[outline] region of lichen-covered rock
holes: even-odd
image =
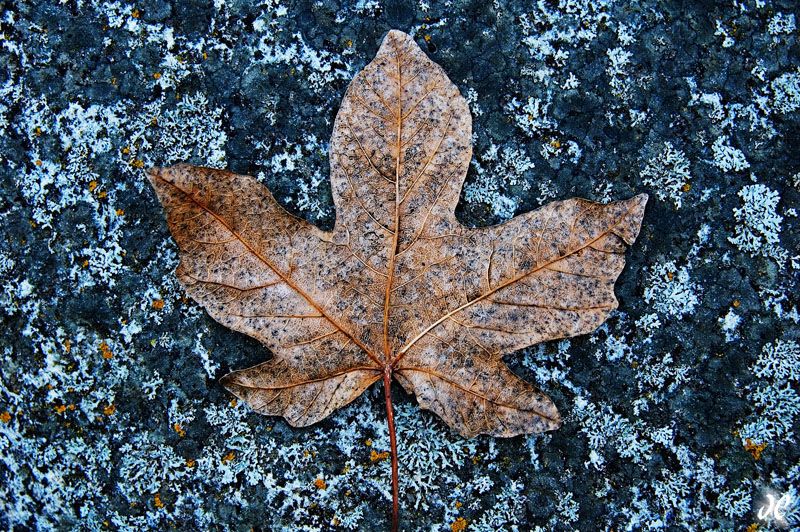
[[[333,224],[327,140],[346,85],[374,55],[383,36],[393,26],[405,31],[445,70],[468,102],[474,125],[474,154],[456,215],[467,225],[493,224],[548,202],[578,195],[595,201],[651,193],[644,225],[615,291],[621,306],[593,335],[542,345],[507,360],[518,376],[539,383],[563,413],[563,428],[546,436],[463,440],[397,390],[400,468],[416,473],[403,476],[403,530],[594,529],[743,529],[757,521],[766,494],[796,496],[800,458],[797,443],[800,383],[789,367],[797,357],[800,169],[794,143],[800,137],[796,6],[782,1],[716,7],[579,1],[566,3],[490,2],[311,2],[130,3],[90,1],[71,3],[10,3],[3,12],[0,63],[0,303],[4,332],[0,354],[0,527],[19,530],[206,530],[210,529],[373,530],[387,527],[388,443],[380,399],[371,392],[319,424],[301,430],[251,413],[216,382],[228,370],[260,362],[267,354],[258,342],[220,326],[190,301],[172,274],[178,258],[141,169],[187,162],[257,176],[287,209],[328,230]],[[786,514],[788,524],[798,526],[797,502]]]

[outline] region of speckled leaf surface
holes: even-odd
[[[421,407],[432,410],[463,437],[485,434],[507,436],[551,430],[560,426],[559,413],[550,399],[533,385],[513,375],[501,357],[537,342],[587,333],[597,328],[618,305],[612,288],[624,265],[624,251],[637,237],[647,198],[646,194],[606,205],[578,199],[554,202],[497,226],[471,229],[457,222],[454,212],[471,156],[471,118],[466,101],[438,65],[431,62],[408,35],[394,30],[387,35],[374,60],[352,80],[336,119],[330,149],[332,189],[337,221],[329,233],[287,213],[256,179],[219,170],[181,165],[148,172],[167,213],[169,226],[182,254],[176,275],[189,294],[222,324],[258,339],[276,355],[265,363],[226,375],[222,384],[260,413],[283,416],[295,427],[315,423],[356,398],[373,383],[389,375],[417,397]]]

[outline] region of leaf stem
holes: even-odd
[[[391,387],[392,375],[391,368],[387,367],[384,373],[384,378],[383,378],[386,402],[387,420],[390,439],[392,467],[392,489],[393,495],[392,518],[392,523],[391,532],[398,532],[399,512],[399,492],[398,469],[396,438],[391,397]]]

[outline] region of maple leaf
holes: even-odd
[[[560,415],[550,398],[506,368],[502,355],[539,342],[586,333],[596,329],[618,305],[612,288],[624,265],[624,250],[638,235],[647,195],[607,204],[578,199],[555,202],[492,227],[472,228],[461,225],[453,215],[471,157],[471,118],[466,101],[440,67],[427,58],[409,35],[392,30],[385,38],[374,60],[352,80],[337,115],[330,144],[331,185],[336,211],[335,227],[328,233],[286,212],[257,180],[221,170],[184,165],[149,169],[149,177],[167,212],[170,229],[182,252],[176,275],[189,294],[220,323],[258,339],[276,355],[265,363],[224,376],[222,384],[260,413],[283,416],[293,427],[313,424],[356,398],[375,382],[383,379],[392,450],[395,528],[397,519],[397,461],[390,389],[392,378],[465,438],[482,433],[506,437],[558,428]]]

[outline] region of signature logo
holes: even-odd
[[[785,526],[787,523],[785,518],[787,513],[791,511],[795,502],[795,497],[790,493],[785,493],[778,498],[772,493],[766,493],[766,502],[758,509],[757,514],[759,520],[767,522],[773,520],[780,526]]]

